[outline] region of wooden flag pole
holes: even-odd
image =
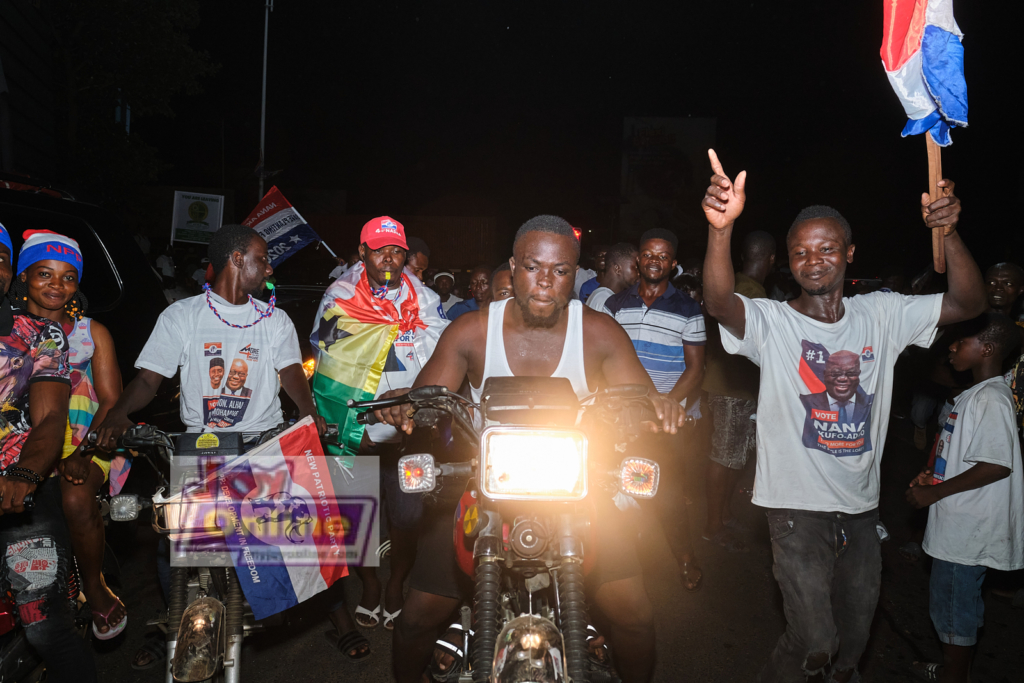
[[[933,139],[929,131],[924,133],[926,140],[928,157],[929,177],[929,194],[931,203],[937,201],[942,195],[942,190],[938,186],[939,181],[942,180],[941,148]],[[944,236],[945,228],[932,228],[933,266],[935,273],[944,273],[946,269],[944,250]]]

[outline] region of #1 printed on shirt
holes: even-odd
[[[799,362],[799,373],[810,393],[801,395],[800,400],[807,412],[803,432],[803,445],[839,457],[859,455],[872,450],[870,431],[871,408],[875,394],[868,394],[860,385],[863,364],[876,362],[872,346],[867,346],[858,351],[842,350],[830,352],[822,345],[802,339],[802,352]]]

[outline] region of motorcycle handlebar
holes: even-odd
[[[361,413],[357,415],[356,420],[357,424],[366,425],[371,425],[378,424],[379,420],[377,419],[375,414],[371,411],[366,411],[368,412]]]

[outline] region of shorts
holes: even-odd
[[[400,488],[397,464],[393,465],[381,466],[380,474],[384,504],[390,528],[406,531],[413,531],[417,529],[423,516],[423,493],[403,493]]]
[[[434,507],[425,515],[417,550],[416,559],[409,578],[410,588],[426,593],[459,599],[473,595],[473,580],[462,572],[457,563],[453,541],[453,529],[455,504]],[[604,584],[641,575],[642,571],[636,547],[636,542],[640,523],[637,512],[621,512],[604,492],[598,492],[595,501],[596,517],[590,526],[594,535],[596,562],[586,578],[587,590],[593,590]]]
[[[756,413],[757,401],[710,393],[708,402],[713,421],[712,446],[709,459],[729,469],[740,470],[744,468],[750,454],[754,449],[756,441],[756,423],[750,418]]]
[[[62,460],[67,458],[74,453],[77,449],[72,440],[72,431],[70,423],[67,423],[65,433],[65,440],[62,449]],[[99,467],[103,474],[104,482],[108,480],[111,467],[111,459],[105,459],[98,456],[93,456],[92,461]],[[54,475],[58,474],[55,468]],[[124,456],[114,456],[118,458]]]
[[[984,605],[982,597],[982,587],[987,569],[983,566],[972,566],[953,563],[934,558],[932,567],[930,583],[930,617],[942,643],[958,646],[972,646],[976,644],[978,629],[983,625]]]

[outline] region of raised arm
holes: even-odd
[[[922,193],[921,210],[925,225],[929,228],[944,228],[944,244],[947,269],[948,290],[943,296],[939,325],[946,325],[974,318],[982,313],[988,304],[982,274],[956,228],[961,210],[960,200],[953,194],[955,182],[944,178],[937,184],[942,190],[942,196],[934,202],[930,202],[928,193]]]
[[[734,183],[728,178],[714,150],[708,150],[714,174],[701,204],[709,223],[708,245],[703,274],[704,299],[708,313],[737,338],[743,339],[745,330],[745,313],[743,303],[735,294],[735,275],[730,252],[731,238],[735,220],[742,212],[745,202],[745,190],[746,172],[741,170]]]

